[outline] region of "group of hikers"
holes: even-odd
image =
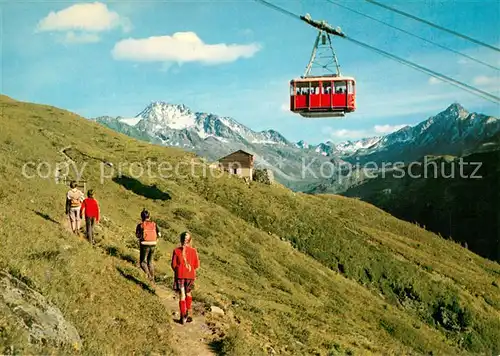
[[[192,322],[192,292],[196,275],[196,271],[200,265],[197,251],[192,245],[192,237],[187,231],[180,234],[180,246],[175,248],[172,253],[171,267],[174,272],[174,278],[173,289],[178,293],[179,299],[180,323]],[[95,245],[94,234],[94,225],[99,223],[100,217],[100,207],[94,196],[94,190],[89,188],[86,199],[84,193],[78,189],[76,181],[72,181],[66,196],[66,215],[68,215],[73,233],[79,236],[83,217],[85,217],[86,232],[85,236],[91,245]],[[152,220],[149,212],[144,208],[140,214],[141,221],[136,227],[135,234],[138,240],[140,252],[140,267],[145,272],[148,279],[154,286],[155,278],[153,262],[153,257],[158,240],[161,236],[161,232],[157,224]]]

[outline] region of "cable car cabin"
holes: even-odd
[[[355,79],[350,77],[322,76],[316,77],[307,77],[294,79],[290,81],[290,110],[295,113],[307,118],[343,117],[347,113],[355,111]]]

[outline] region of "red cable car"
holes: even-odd
[[[321,76],[298,78],[290,81],[290,111],[297,113],[304,117],[309,118],[342,117],[347,113],[355,111],[355,79],[351,77]]]
[[[310,60],[306,68],[304,76],[290,80],[290,110],[295,113],[307,118],[316,118],[343,117],[347,113],[355,112],[356,107],[356,80],[352,77],[345,77],[341,75],[339,65],[331,41],[330,34],[341,36],[346,36],[338,29],[334,29],[324,21],[318,22],[311,20],[307,14],[302,19],[315,27],[319,29]],[[330,72],[329,74],[311,75],[311,71],[314,65]]]

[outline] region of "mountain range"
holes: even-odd
[[[479,113],[470,113],[458,103],[454,103],[441,112],[414,126],[406,126],[395,132],[386,135],[343,142],[336,144],[330,141],[312,145],[303,141],[291,142],[276,130],[254,131],[231,118],[203,112],[194,112],[184,105],[156,101],[151,103],[142,111],[133,118],[103,116],[91,119],[117,131],[142,140],[166,146],[173,146],[194,152],[210,161],[216,160],[238,149],[242,149],[255,155],[257,167],[269,168],[274,171],[276,179],[293,190],[312,192],[321,191],[341,192],[349,188],[344,184],[339,184],[336,174],[331,174],[327,177],[321,177],[320,170],[323,163],[333,163],[334,173],[370,162],[376,164],[402,162],[407,163],[419,159],[428,154],[438,155],[443,154],[462,155],[477,149],[500,131],[500,119]]]

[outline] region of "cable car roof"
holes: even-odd
[[[311,76],[309,77],[305,77],[295,78],[290,81],[290,83],[299,82],[310,82],[315,81],[313,82],[320,81],[339,81],[350,80],[355,82],[355,78],[346,76]]]

